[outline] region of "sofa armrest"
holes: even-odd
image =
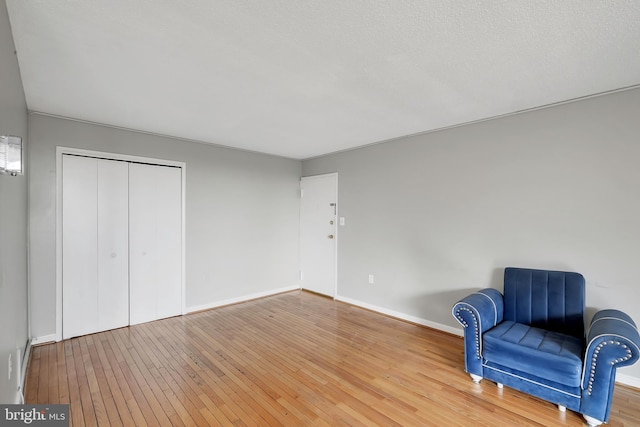
[[[616,368],[631,365],[637,361],[640,356],[640,337],[637,326],[629,316],[618,310],[607,309],[597,312],[592,320],[588,331],[582,380],[583,397],[581,407],[581,412],[599,420],[606,422],[608,418],[615,378]]]
[[[482,334],[495,326],[503,320],[504,305],[502,294],[497,290],[490,288],[486,288],[468,296],[459,301],[453,306],[452,313],[455,318],[464,328],[465,356],[465,370],[471,374],[482,377]]]

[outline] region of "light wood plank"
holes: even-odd
[[[70,403],[71,425],[243,426],[247,425],[318,426],[351,425],[491,426],[502,425],[535,426],[583,426],[582,416],[573,412],[560,413],[554,405],[508,388],[499,389],[487,380],[475,385],[463,370],[463,343],[460,337],[398,320],[303,291],[296,291],[249,302],[114,330],[33,348],[27,374],[26,399],[28,403]],[[617,385],[608,426],[616,427],[636,426],[640,415],[640,390]]]

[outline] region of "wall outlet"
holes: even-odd
[[[369,274],[368,279],[369,284],[374,284],[374,276],[373,274]]]
[[[13,369],[12,362],[12,353],[9,353],[8,362],[8,378],[9,382],[11,380],[12,370]]]

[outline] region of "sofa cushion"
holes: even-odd
[[[584,341],[575,337],[533,327],[511,321],[504,321],[484,334],[483,358],[489,361],[513,369],[572,387],[579,387],[582,371],[582,361],[581,357],[584,350]]]

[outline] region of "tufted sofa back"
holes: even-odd
[[[584,339],[585,283],[584,277],[580,273],[527,269],[509,267],[504,270],[504,319],[544,329],[558,332]]]

